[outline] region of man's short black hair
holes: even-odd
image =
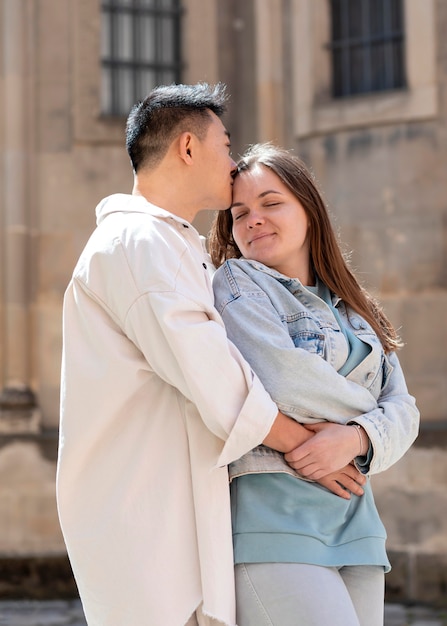
[[[189,131],[197,135],[200,139],[204,138],[210,121],[209,110],[221,118],[226,109],[227,98],[225,85],[221,83],[211,86],[206,83],[199,83],[194,85],[174,84],[167,86],[159,86],[153,89],[145,99],[134,106],[128,116],[126,128],[126,146],[134,171],[137,172],[142,166],[153,167],[157,165],[166,153],[169,146],[173,139],[182,132]]]

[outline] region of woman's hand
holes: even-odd
[[[317,481],[346,467],[359,453],[359,439],[357,428],[352,426],[323,422],[305,426],[316,434],[307,441],[285,454],[285,459],[289,465],[304,477]],[[367,434],[363,431],[365,439]]]
[[[335,472],[315,481],[336,495],[347,500],[351,498],[351,493],[360,497],[364,492],[362,487],[366,482],[366,477],[362,474],[351,464],[350,464],[337,472]]]

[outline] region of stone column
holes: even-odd
[[[283,123],[284,117],[284,84],[283,37],[283,21],[282,17],[283,5],[282,0],[255,0],[256,55],[257,100],[258,104],[258,141],[270,141],[283,146],[285,142]]]
[[[3,145],[1,203],[3,210],[3,222],[1,231],[0,264],[2,275],[3,292],[1,296],[3,303],[3,322],[1,330],[2,388],[0,392],[0,432],[37,432],[39,419],[35,398],[30,386],[31,370],[30,302],[31,252],[31,213],[35,187],[35,181],[33,176],[34,128],[32,115],[35,105],[33,90],[33,54],[34,3],[27,0],[2,0],[1,6],[2,88],[1,92],[3,116]]]

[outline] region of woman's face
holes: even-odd
[[[233,237],[244,257],[261,262],[287,276],[301,279],[302,284],[312,284],[312,278],[310,274],[308,231],[309,222],[303,206],[289,189],[272,170],[262,165],[256,165],[253,169],[243,172],[236,177],[233,187],[233,202],[231,206],[231,212],[233,219]]]

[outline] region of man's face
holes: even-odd
[[[201,209],[224,210],[231,206],[232,194],[233,173],[237,167],[231,156],[231,147],[229,134],[218,116],[209,111],[211,119],[205,137],[200,143],[200,159],[199,163],[200,171],[199,175],[201,188],[199,192],[202,198]]]

